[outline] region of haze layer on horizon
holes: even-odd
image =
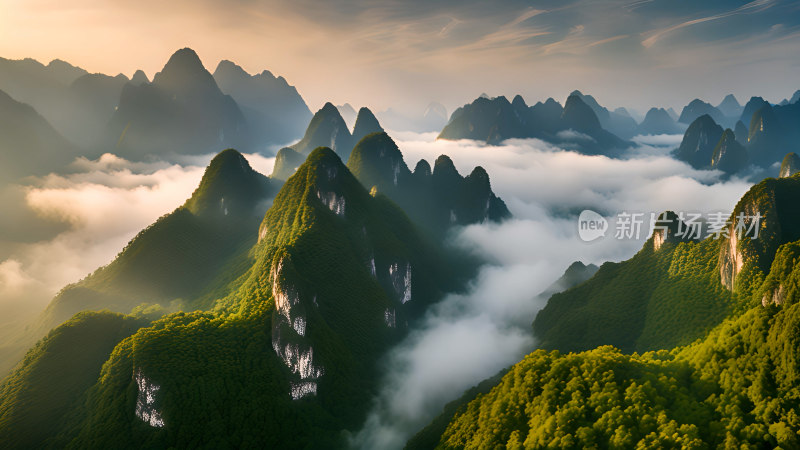
[[[194,48],[212,72],[221,58],[233,60],[253,74],[268,69],[296,86],[313,111],[327,101],[382,109],[418,110],[430,101],[440,101],[451,110],[484,92],[491,96],[522,94],[530,103],[552,96],[561,101],[575,88],[591,94],[607,107],[628,106],[642,110],[652,106],[679,107],[698,96],[716,105],[727,93],[734,93],[743,104],[751,95],[760,95],[775,103],[795,92],[800,71],[800,4],[785,0],[726,1],[654,0],[479,1],[353,0],[279,2],[274,0],[176,0],[168,3],[152,0],[122,0],[111,2],[96,0],[6,0],[0,3],[0,56],[13,59],[31,57],[45,63],[57,57],[93,72],[130,75],[141,68],[152,78],[176,49],[187,46]]]

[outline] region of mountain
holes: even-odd
[[[484,141],[490,144],[498,144],[508,138],[537,138],[588,154],[604,154],[615,156],[631,145],[604,129],[594,111],[582,100],[580,95],[575,94],[569,97],[564,107],[552,99],[527,107],[521,96],[516,96],[512,105],[504,96],[492,98],[480,97],[470,104],[457,109],[452,115],[448,123],[439,135],[438,139],[471,139]]]
[[[348,127],[352,125],[349,124],[353,124],[356,117],[356,112],[352,105],[345,103],[345,104],[336,106],[337,110],[338,110]]]
[[[720,170],[728,174],[733,174],[745,168],[748,162],[748,153],[744,146],[737,141],[734,132],[728,128],[723,133],[713,152],[711,162],[711,168]]]
[[[354,430],[362,424],[377,388],[377,373],[380,356],[406,333],[410,325],[455,282],[451,266],[440,259],[438,250],[421,237],[403,212],[382,194],[370,195],[331,149],[318,147],[282,187],[258,228],[252,229],[252,246],[232,273],[218,282],[213,307],[203,312],[177,312],[144,326],[133,318],[104,313],[78,315],[41,342],[2,385],[4,394],[0,411],[0,434],[6,447],[47,446],[159,448],[181,446],[308,448],[339,448],[345,446],[344,430]],[[225,213],[213,192],[219,185],[211,177],[183,207],[223,221]],[[237,154],[223,152],[220,163],[206,171],[221,176],[235,173]],[[37,432],[24,436],[13,434],[21,419]],[[69,358],[98,327],[97,338],[74,358]],[[66,375],[54,383],[38,374],[45,372]],[[52,410],[40,410],[50,400]]]
[[[3,151],[3,163],[0,167],[0,183],[5,184],[30,175],[42,175],[61,167],[72,161],[78,154],[77,149],[62,136],[40,115],[29,105],[17,101],[4,92],[0,90],[0,147]]]
[[[754,112],[749,126],[748,147],[752,159],[758,164],[764,167],[768,167],[779,162],[787,151],[800,151],[800,130],[796,125],[800,119],[800,102],[784,106],[772,106],[767,104]]]
[[[497,144],[506,139],[527,137],[530,133],[525,127],[523,120],[504,96],[491,99],[481,96],[471,103],[455,110],[451,116],[449,121],[439,134],[438,139],[454,140],[459,139],[470,139],[482,141],[492,144]]]
[[[693,121],[688,128],[676,153],[677,158],[688,163],[694,168],[699,169],[708,168],[711,164],[714,151],[722,136],[723,132],[722,127],[717,124],[711,116],[707,115],[702,115]]]
[[[748,130],[746,125],[740,120],[735,125],[734,132],[736,139],[740,144],[745,145],[748,143]]]
[[[449,157],[443,155],[436,159],[433,172],[424,160],[419,162],[413,174],[408,168],[401,152],[393,140],[384,132],[369,134],[356,145],[346,165],[364,187],[392,199],[424,230],[434,236],[441,237],[452,225],[465,225],[490,221],[500,221],[511,216],[504,202],[492,192],[488,174],[479,165],[466,177],[460,176]]]
[[[423,114],[420,126],[422,131],[439,131],[445,126],[448,120],[447,109],[441,103],[435,102],[431,102],[427,106]]]
[[[305,102],[295,87],[290,85],[283,77],[276,77],[267,70],[252,76],[239,66],[229,60],[221,60],[213,75],[222,92],[231,96],[241,108],[248,123],[254,128],[260,142],[267,144],[284,144],[301,136],[312,115]]]
[[[212,299],[198,298],[212,285],[219,282],[218,275],[228,266],[234,270],[222,276],[233,276],[236,272],[236,263],[256,241],[252,230],[257,229],[261,208],[276,193],[275,185],[266,177],[254,171],[240,152],[230,149],[218,154],[207,167],[199,186],[185,204],[161,218],[134,237],[110,264],[99,269],[82,280],[61,290],[44,312],[38,324],[39,332],[45,332],[68,319],[79,311],[108,309],[115,312],[128,313],[140,304],[158,305],[165,310],[180,308],[185,310],[206,309]]]
[[[547,341],[516,365],[467,392],[412,441],[407,448],[524,447],[564,446],[585,448],[607,446],[706,447],[739,446],[796,448],[797,415],[800,407],[793,399],[800,381],[795,370],[799,361],[794,337],[800,324],[800,293],[796,283],[800,276],[800,235],[795,220],[800,183],[795,177],[765,180],[748,191],[730,217],[731,223],[739,212],[764,213],[759,239],[734,241],[735,225],[726,227],[731,237],[717,240],[710,237],[698,242],[666,243],[652,253],[652,237],[634,258],[619,264],[605,263],[591,280],[552,297],[533,325],[553,324],[543,318],[548,308],[560,305],[561,325],[569,325],[560,341]],[[723,264],[725,247],[737,248],[743,270],[732,292],[723,286],[725,279],[718,269]],[[621,351],[609,345],[622,329],[629,334]],[[573,334],[594,339],[576,348]],[[666,339],[677,330],[681,340]],[[643,341],[645,333],[656,339]],[[585,307],[593,310],[582,318]],[[628,354],[636,346],[638,353]]]
[[[793,104],[798,102],[799,100],[800,102],[800,90],[797,90],[788,101],[788,104]]]
[[[353,130],[351,141],[356,145],[361,139],[369,134],[384,131],[377,119],[369,109],[363,106],[358,112]]]
[[[746,124],[751,124],[753,116],[757,111],[766,106],[771,106],[763,98],[754,96],[750,98],[750,99],[745,106],[739,120]]]
[[[118,343],[149,323],[147,319],[106,312],[82,312],[52,331],[29,351],[16,371],[0,384],[0,440],[5,448],[41,448],[47,439],[55,437],[53,430],[86,394],[87,390],[95,383],[101,371],[101,367]]]
[[[288,147],[284,147],[277,152],[274,165],[273,171],[270,177],[277,180],[284,181],[289,178],[304,161],[305,157],[301,154]]]
[[[797,153],[791,152],[786,155],[783,160],[780,169],[779,177],[783,178],[785,177],[789,177],[800,171],[800,156],[797,155]]]
[[[627,112],[624,108],[611,111],[599,104],[593,96],[584,94],[576,90],[569,95],[578,97],[594,111],[600,122],[602,127],[610,132],[623,139],[629,139],[636,135],[638,130],[638,126],[636,122]]]
[[[135,85],[139,85],[143,83],[149,83],[149,80],[146,74],[141,70],[137,70],[133,75],[131,78],[130,82]]]
[[[690,124],[703,115],[708,115],[718,124],[726,123],[726,119],[723,113],[711,105],[699,99],[695,99],[682,109],[678,122],[686,124]]]
[[[349,155],[353,145],[351,136],[346,124],[338,109],[332,104],[328,102],[318,111],[313,116],[307,128],[303,137],[300,141],[289,147],[296,152],[306,156],[319,147],[329,147],[339,154],[341,158],[346,159]]]
[[[153,154],[205,154],[225,148],[236,147],[248,152],[253,150],[250,129],[243,113],[233,98],[222,93],[213,77],[204,67],[196,53],[187,47],[174,53],[161,71],[154,76],[152,83],[136,85],[129,83],[123,87],[118,107],[111,117],[106,133],[106,140],[110,146],[115,146],[115,152],[129,159],[139,160]]]
[[[64,111],[64,116],[59,119],[56,126],[67,136],[83,147],[93,149],[101,145],[101,139],[108,121],[114,113],[118,105],[123,88],[129,81],[122,73],[114,77],[101,74],[87,74],[81,76],[71,83],[66,94],[68,112]]]
[[[743,113],[743,108],[733,94],[728,94],[716,108],[718,110],[726,117],[738,117]]]
[[[554,295],[582,283],[595,275],[600,268],[593,264],[585,264],[580,261],[575,261],[566,269],[563,275],[537,296],[538,297],[548,299]]]
[[[17,100],[30,105],[50,123],[55,130],[75,144],[92,149],[98,157],[101,152],[95,149],[100,145],[104,127],[118,103],[122,87],[128,81],[126,76],[120,74],[115,77],[99,74],[89,74],[85,70],[60,60],[53,60],[46,66],[32,59],[15,61],[0,58],[0,88]]]
[[[604,129],[593,110],[576,95],[570,95],[565,104],[561,116],[561,131],[555,134],[564,143],[575,146],[583,152],[589,154],[598,154],[617,155],[630,144]]]
[[[661,108],[651,108],[646,114],[644,119],[638,127],[638,134],[645,135],[674,134],[680,133],[681,129],[665,109]]]

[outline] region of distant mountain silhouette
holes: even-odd
[[[681,132],[681,128],[664,108],[651,108],[646,114],[644,119],[638,128],[638,133],[644,135],[675,134]]]
[[[611,133],[603,128],[595,112],[582,100],[579,94],[569,96],[564,108],[552,98],[529,107],[521,96],[516,96],[511,103],[503,96],[492,98],[479,97],[470,104],[459,108],[454,111],[448,123],[439,135],[439,139],[472,139],[494,144],[513,138],[537,138],[586,153],[616,155],[630,144]]]
[[[222,60],[212,75],[222,91],[232,97],[240,107],[259,142],[266,144],[284,144],[300,137],[312,116],[311,112],[294,86],[289,85],[283,77],[276,77],[267,70],[255,75],[250,75],[239,66],[229,60]]]
[[[3,159],[0,165],[0,186],[28,175],[41,175],[62,167],[78,155],[77,149],[62,136],[31,106],[17,101],[4,92],[0,90],[0,146],[3,150]]]
[[[682,111],[678,121],[685,124],[690,124],[701,116],[706,115],[710,116],[716,123],[724,123],[726,120],[724,114],[719,110],[710,104],[699,99],[695,99],[685,106]]]
[[[129,83],[124,86],[117,109],[110,120],[106,139],[116,152],[128,158],[140,159],[153,154],[200,154],[218,151],[222,148],[234,147],[249,151],[253,150],[250,129],[243,113],[233,98],[222,93],[213,77],[204,67],[196,53],[188,47],[173,54],[162,70],[153,77],[152,83],[137,86]]]

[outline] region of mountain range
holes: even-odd
[[[138,234],[111,263],[58,293],[21,345],[46,332],[0,385],[0,440],[6,448],[117,445],[122,441],[150,446],[193,445],[273,445],[285,448],[343,446],[341,431],[359,427],[375,394],[379,359],[443,293],[459,289],[474,275],[479,261],[435,241],[445,230],[410,220],[435,207],[445,209],[447,221],[436,226],[447,227],[509,217],[504,203],[491,192],[488,175],[480,167],[463,179],[446,156],[422,181],[425,191],[403,181],[396,192],[382,191],[374,186],[395,186],[396,174],[380,171],[403,160],[402,155],[384,131],[365,135],[350,158],[359,178],[330,147],[314,148],[285,182],[256,173],[241,154],[231,148],[220,153],[210,162],[197,189],[185,203]],[[433,193],[433,187],[441,190],[434,203],[404,211],[391,198],[410,199],[409,192]],[[212,405],[215,428],[198,427],[195,419]],[[359,133],[378,124],[367,110],[362,110]],[[254,408],[260,411],[240,421],[239,414]],[[457,223],[449,220],[454,211],[461,215]],[[368,172],[373,186],[361,184]],[[63,374],[57,381],[48,376],[55,372]],[[309,425],[298,431],[297,423]]]

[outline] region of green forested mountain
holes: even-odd
[[[411,218],[424,229],[436,236],[440,236],[452,225],[464,225],[486,221],[500,221],[511,216],[505,203],[492,192],[488,175],[482,167],[476,167],[469,176],[463,177],[458,173],[449,157],[443,155],[436,159],[433,171],[423,159],[412,174],[397,146],[385,132],[368,134],[354,147],[347,166],[364,186],[386,195],[402,207]]]
[[[199,186],[185,204],[161,218],[138,234],[109,265],[102,267],[79,282],[65,287],[50,304],[40,319],[39,329],[42,334],[80,311],[107,309],[126,314],[139,304],[157,304],[168,310],[178,308],[189,310],[209,308],[211,299],[199,297],[211,286],[244,270],[239,265],[250,247],[255,243],[259,217],[266,208],[266,202],[278,191],[275,183],[252,169],[246,159],[236,150],[229,149],[218,154],[207,168]]]
[[[46,359],[48,345],[81,345],[72,335],[90,334],[94,322],[120,321],[143,326],[137,319],[107,314],[77,316],[39,344],[4,383],[2,392],[20,392],[5,399],[0,410],[0,445],[19,449],[31,443],[12,436],[18,423],[37,425],[36,446],[86,448],[130,446],[160,448],[173,446],[230,447],[327,448],[343,446],[342,430],[360,427],[377,387],[377,362],[381,354],[404,334],[409,324],[445,291],[458,286],[459,274],[443,260],[437,247],[427,242],[399,208],[381,194],[370,195],[330,148],[316,149],[282,187],[260,225],[252,230],[258,241],[241,259],[246,265],[230,279],[218,280],[219,288],[207,287],[217,300],[209,311],[168,315],[128,336],[107,332],[90,360]],[[255,186],[239,173],[222,194],[214,179],[234,174],[241,155],[226,150],[208,167],[205,179],[192,198],[180,209],[210,220],[224,220],[247,203],[230,203],[227,216],[220,196],[251,191]],[[46,418],[34,409],[45,400],[36,396],[62,386],[70,392]],[[73,369],[75,378],[50,387],[47,378],[28,376],[45,363],[50,373]]]
[[[83,312],[56,328],[29,351],[14,373],[0,384],[0,442],[4,448],[36,448],[42,446],[47,440],[55,438],[57,431],[68,424],[70,412],[79,408],[86,392],[97,380],[102,366],[118,343],[149,323],[148,319],[124,315],[105,312]]]
[[[798,358],[796,339],[800,326],[798,282],[800,243],[796,204],[800,197],[800,178],[767,179],[752,188],[737,204],[730,221],[740,213],[763,215],[758,239],[736,238],[734,224],[728,227],[728,236],[718,240],[671,242],[660,229],[632,259],[618,264],[605,263],[589,281],[552,297],[536,319],[533,331],[542,338],[542,347],[511,368],[490,390],[484,385],[467,394],[459,407],[449,409],[450,423],[432,438],[430,428],[409,443],[409,448],[563,448],[704,447],[794,448],[798,446],[800,384],[797,376]]]

